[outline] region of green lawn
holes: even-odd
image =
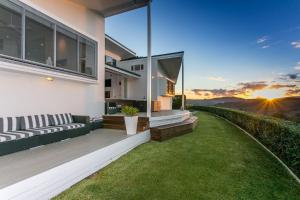
[[[288,174],[284,168],[275,159],[241,131],[225,121],[207,113],[201,112],[198,114],[199,120],[199,125],[193,133],[172,139],[161,143],[157,142],[150,142],[140,146],[94,175],[82,181],[70,189],[61,194],[57,199],[139,199],[168,199],[172,200],[179,199],[181,200],[186,199],[263,199],[271,200],[278,199],[299,199],[300,195],[300,185],[295,182]]]

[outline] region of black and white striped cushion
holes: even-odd
[[[63,127],[56,127],[51,126],[47,127],[39,128],[28,129],[28,130],[33,132],[34,133],[38,135],[49,134],[49,133],[53,133],[61,131],[63,131]]]
[[[35,135],[33,132],[29,131],[9,131],[1,133],[0,134],[0,142],[3,142],[15,140],[25,138],[31,137]]]
[[[49,120],[48,115],[31,115],[33,116],[29,116],[21,117],[21,126],[22,130],[26,130],[34,128],[38,128],[45,127],[49,126]]]
[[[69,124],[61,125],[59,126],[61,127],[65,130],[69,130],[78,128],[85,127],[85,124],[77,123],[73,123]]]
[[[5,118],[0,118],[0,133],[6,132],[9,131],[15,131],[20,129],[20,118],[16,117],[3,117]]]
[[[71,113],[66,113],[64,114],[60,114],[48,115],[51,120],[51,125],[54,126],[60,125],[69,124],[73,123],[73,121]]]

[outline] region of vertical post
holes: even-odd
[[[185,108],[185,102],[184,87],[184,56],[182,59],[182,104],[181,109],[184,110]]]
[[[25,48],[26,42],[25,44],[26,37],[25,39],[26,30],[25,25],[26,21],[25,14],[26,16],[26,12],[24,8],[22,10],[22,27],[21,32],[22,30],[21,39],[21,59],[24,60],[25,60],[26,56],[25,52]]]
[[[151,1],[148,2],[147,11],[147,117],[151,118],[151,81],[152,77],[151,56]]]

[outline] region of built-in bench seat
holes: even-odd
[[[88,116],[76,116],[66,113],[67,114],[43,115],[37,115],[17,117],[10,117],[0,118],[0,155],[3,155],[27,149],[42,145],[48,144],[66,139],[75,137],[89,133],[90,128],[89,125],[90,120]]]

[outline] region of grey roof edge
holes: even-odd
[[[184,54],[184,51],[180,51],[176,52],[168,53],[153,55],[152,58],[163,56],[166,56],[178,54]],[[122,61],[126,61],[130,60],[143,59],[148,57],[146,56],[142,56],[144,57],[136,57],[125,59],[119,60]]]
[[[133,75],[139,77],[141,77],[141,75],[130,71],[119,67],[112,66],[105,64],[108,66],[112,68],[115,68],[119,70]]]
[[[134,55],[136,55],[136,53],[132,50],[121,43],[107,34],[105,34],[105,38],[106,38],[112,41],[119,46],[130,53]]]

